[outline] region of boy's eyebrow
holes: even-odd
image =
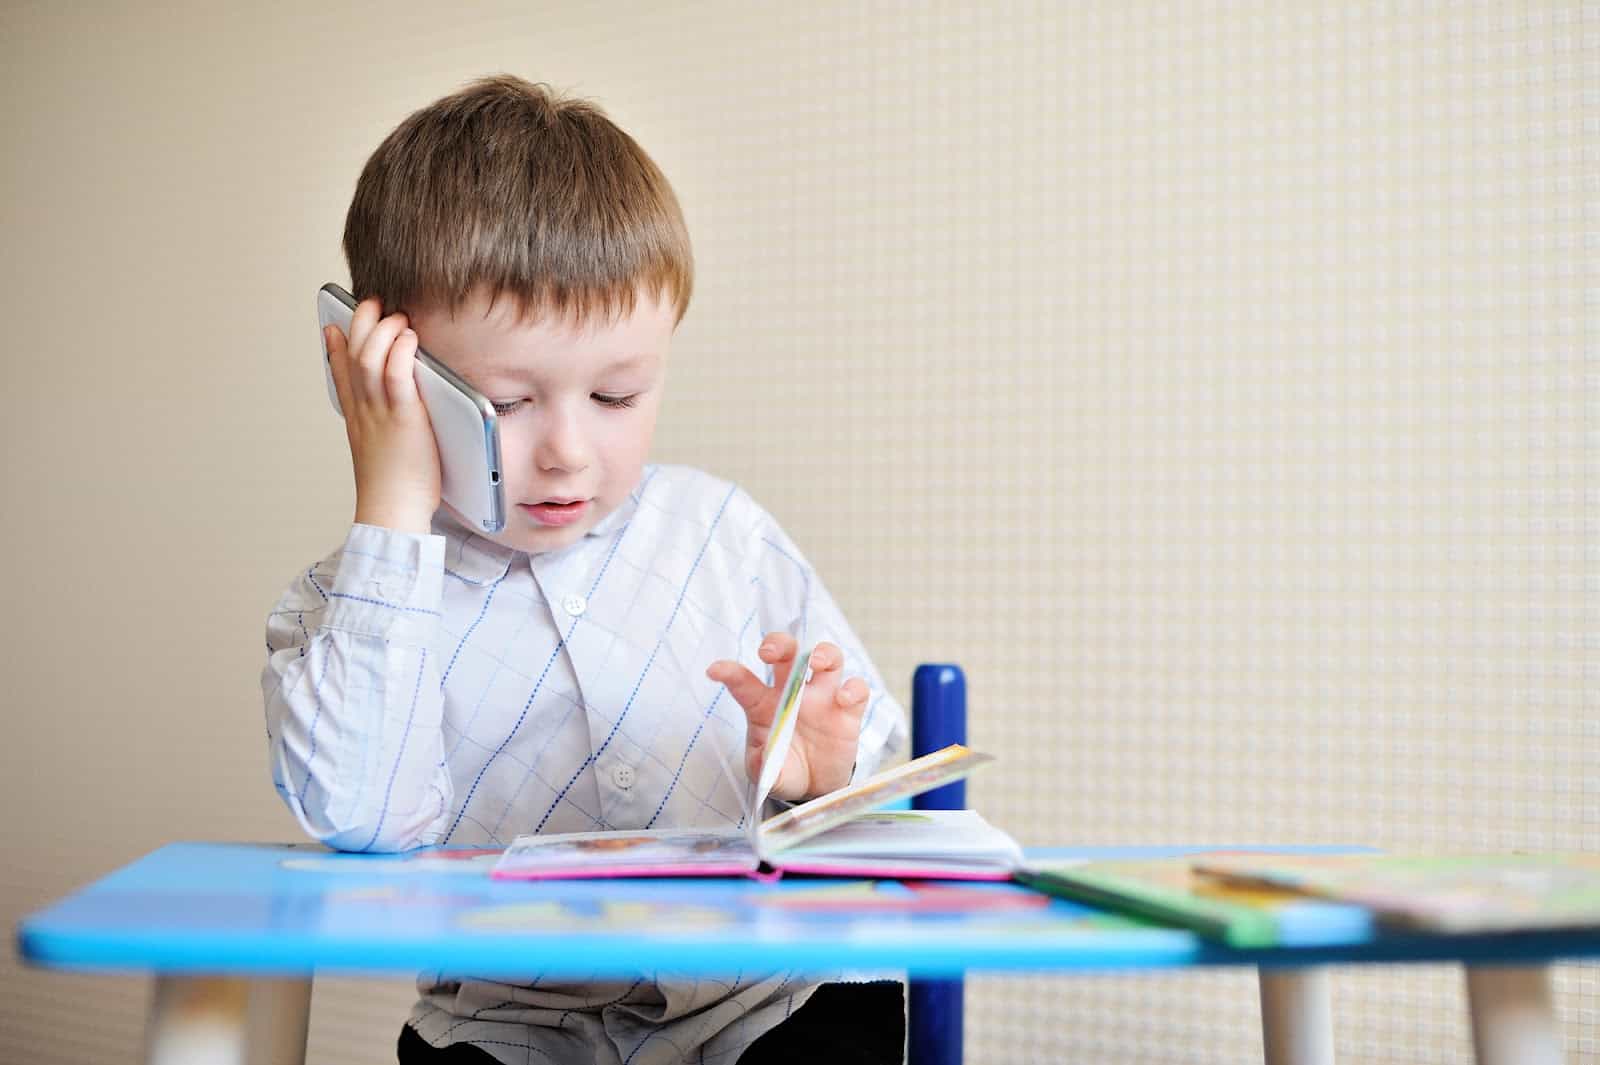
[[[654,357],[645,351],[620,357],[602,368],[602,373],[618,370],[629,369],[646,362]]]
[[[616,371],[633,369],[655,359],[654,354],[646,352],[639,352],[620,357],[600,368],[599,373],[604,374]],[[497,360],[488,363],[481,368],[481,372],[492,375],[499,374],[511,376],[523,375],[526,366],[516,361],[505,361]]]

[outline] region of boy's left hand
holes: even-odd
[[[822,795],[848,784],[856,760],[860,728],[869,693],[867,684],[860,677],[842,678],[843,654],[835,644],[824,642],[817,645],[811,655],[812,680],[803,690],[793,739],[784,764],[771,794],[788,802]],[[707,669],[707,677],[724,685],[743,708],[748,721],[746,755],[749,777],[758,778],[761,758],[781,694],[793,668],[806,668],[793,662],[798,650],[796,638],[786,633],[774,632],[765,637],[757,656],[774,669],[774,685],[766,685],[746,667],[734,660],[718,660]]]

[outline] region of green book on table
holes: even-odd
[[[1219,883],[1242,889],[1262,888],[1357,904],[1369,908],[1382,924],[1428,932],[1502,932],[1600,927],[1600,855],[1580,853],[1393,855],[1196,855],[1196,870]]]
[[[1250,886],[1235,886],[1196,876],[1191,864],[1204,854],[1190,854],[1177,857],[1077,862],[1028,862],[1013,875],[1016,880],[1039,891],[1187,929],[1233,947],[1254,948],[1345,943],[1371,934],[1372,914],[1362,907],[1311,899],[1294,892]],[[1209,852],[1233,855],[1238,851]]]

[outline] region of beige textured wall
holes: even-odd
[[[108,6],[11,2],[0,8],[0,299],[6,325],[5,742],[0,748],[0,914],[6,921],[172,838],[293,838],[267,777],[257,683],[264,613],[294,570],[339,541],[351,507],[350,475],[315,362],[313,289],[344,274],[337,237],[362,160],[402,115],[479,74],[503,69],[595,97],[643,141],[678,187],[697,243],[700,288],[678,340],[656,456],[740,478],[804,544],[902,693],[918,659],[957,659],[970,672],[973,740],[1006,765],[973,785],[974,803],[1028,842],[1361,842],[1390,847],[1600,847],[1600,353],[1600,3],[1262,2],[930,5],[565,4],[518,2],[445,9],[431,3]],[[969,1061],[1234,1062],[1260,1051],[1249,973],[971,982]],[[0,1059],[57,1063],[134,1061],[148,986],[141,980],[34,973],[0,961]],[[1339,1060],[1461,1062],[1470,1056],[1458,974],[1425,967],[1336,976]],[[318,982],[312,1061],[389,1061],[408,985]],[[1596,969],[1558,970],[1570,1061],[1599,1062]]]

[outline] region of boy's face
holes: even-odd
[[[547,315],[535,324],[518,323],[515,300],[495,299],[481,286],[453,318],[445,308],[425,308],[408,316],[422,347],[442,361],[496,405],[500,429],[502,478],[507,509],[505,528],[486,538],[531,554],[570,546],[615,510],[638,483],[654,431],[663,388],[666,358],[675,323],[674,305],[641,288],[634,312],[609,324],[602,321],[582,325]],[[468,529],[474,526],[445,503],[445,510]]]

